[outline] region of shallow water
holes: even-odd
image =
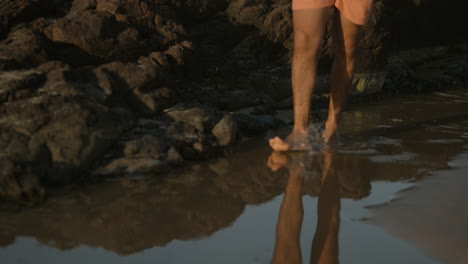
[[[344,115],[341,133],[343,145],[336,150],[322,150],[284,155],[272,155],[264,138],[247,140],[235,148],[223,158],[172,172],[166,176],[117,179],[85,187],[72,187],[55,194],[43,206],[13,212],[7,211],[0,212],[0,263],[292,263],[296,260],[311,263],[468,263],[466,248],[468,244],[468,191],[468,89],[446,92],[389,99],[349,109]],[[291,113],[281,113],[288,118]]]

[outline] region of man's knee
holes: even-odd
[[[311,33],[313,32],[308,32],[297,30],[296,30],[294,34],[294,54],[297,55],[301,55],[301,57],[305,57],[309,59],[313,58],[317,58],[320,48],[321,41],[321,37],[316,34]]]

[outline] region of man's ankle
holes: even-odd
[[[294,127],[292,131],[292,134],[306,134],[307,132],[307,128],[305,127]]]

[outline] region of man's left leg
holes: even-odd
[[[351,82],[353,77],[358,38],[361,26],[353,23],[339,12],[338,11],[336,18],[334,32],[334,57],[330,77],[330,89],[331,93],[330,100],[328,117],[325,126],[325,130],[322,135],[325,143],[330,144],[338,144],[338,124],[349,93],[351,88]]]

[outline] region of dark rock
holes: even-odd
[[[130,158],[143,157],[151,158],[156,159],[160,159],[160,160],[165,158],[168,147],[167,142],[160,138],[150,135],[145,135],[140,138],[130,141],[125,144],[124,151],[125,156]]]
[[[44,31],[49,38],[54,41],[71,44],[83,50],[89,54],[107,61],[119,60],[126,61],[136,60],[140,56],[148,54],[150,50],[158,48],[158,43],[150,40],[144,42],[141,38],[140,32],[136,29],[124,23],[116,21],[115,16],[107,12],[103,11],[86,10],[86,11],[70,14],[56,21],[52,24]]]
[[[0,198],[11,200],[20,200],[24,202],[30,203],[34,203],[41,200],[45,198],[45,192],[44,188],[40,185],[38,177],[30,172],[22,170],[21,168],[16,166],[11,160],[5,159],[0,158]]]
[[[201,132],[209,132],[213,128],[214,122],[214,117],[207,111],[201,108],[195,107],[188,109],[180,109],[174,108],[165,110],[165,113],[175,121],[187,124],[195,128]]]
[[[172,163],[177,164],[183,162],[183,159],[180,153],[173,147],[172,147],[168,150],[167,155],[168,161]]]
[[[165,54],[169,56],[177,65],[183,65],[188,58],[191,53],[192,48],[192,43],[187,41],[183,41],[185,42],[171,46],[167,51],[166,49]]]
[[[121,109],[110,109],[100,104],[83,94],[65,96],[43,95],[5,105],[1,108],[2,113],[0,126],[2,131],[0,156],[5,156],[15,161],[33,161],[38,159],[35,153],[40,153],[45,146],[50,154],[53,167],[43,180],[51,182],[68,182],[75,176],[87,171],[95,161],[99,157],[106,151],[121,134],[133,124],[131,115],[128,111]]]
[[[36,7],[38,1],[20,0],[5,0],[0,3],[0,37],[7,33],[9,29],[13,24],[26,20],[31,17],[27,13]]]
[[[97,0],[74,0],[71,7],[69,11],[70,14],[76,13],[82,11],[88,10],[95,9],[97,4],[96,1]]]
[[[176,122],[172,124],[171,124],[167,130],[166,132],[166,136],[173,141],[179,143],[188,144],[192,144],[199,141],[200,137],[199,131],[194,127],[186,123],[182,122]]]
[[[120,87],[121,92],[127,96],[126,100],[135,107],[135,109],[144,113],[157,113],[170,106],[174,103],[174,91],[166,87],[161,87],[161,83],[159,79],[160,73],[154,65],[140,65],[129,63],[115,62],[100,66],[94,70],[100,86],[109,89],[114,89],[115,86]],[[129,97],[134,99],[129,101]]]
[[[282,123],[277,118],[270,116],[261,116],[259,117],[247,114],[241,113],[234,113],[234,117],[238,125],[240,132],[248,136],[256,135],[267,132],[268,130],[279,126]]]
[[[0,42],[0,70],[11,70],[29,68],[34,67],[49,60],[48,51],[51,47],[52,43],[39,31],[28,24],[24,24],[19,26],[18,26],[11,31],[6,39]]]
[[[237,123],[233,115],[226,115],[215,125],[212,131],[212,133],[217,139],[218,144],[221,146],[226,146],[232,144],[236,139],[238,130]]]
[[[17,71],[15,72],[0,72],[0,103],[12,102],[18,100],[30,97],[34,94],[39,87],[43,84],[45,80],[45,76],[39,72],[35,71]]]
[[[223,98],[219,99],[220,103],[219,107],[224,110],[233,111],[248,107],[255,105],[259,103],[257,99],[252,94],[245,90],[236,90],[232,91],[227,91]],[[246,86],[239,83],[236,83],[240,86],[242,86],[245,88]]]

